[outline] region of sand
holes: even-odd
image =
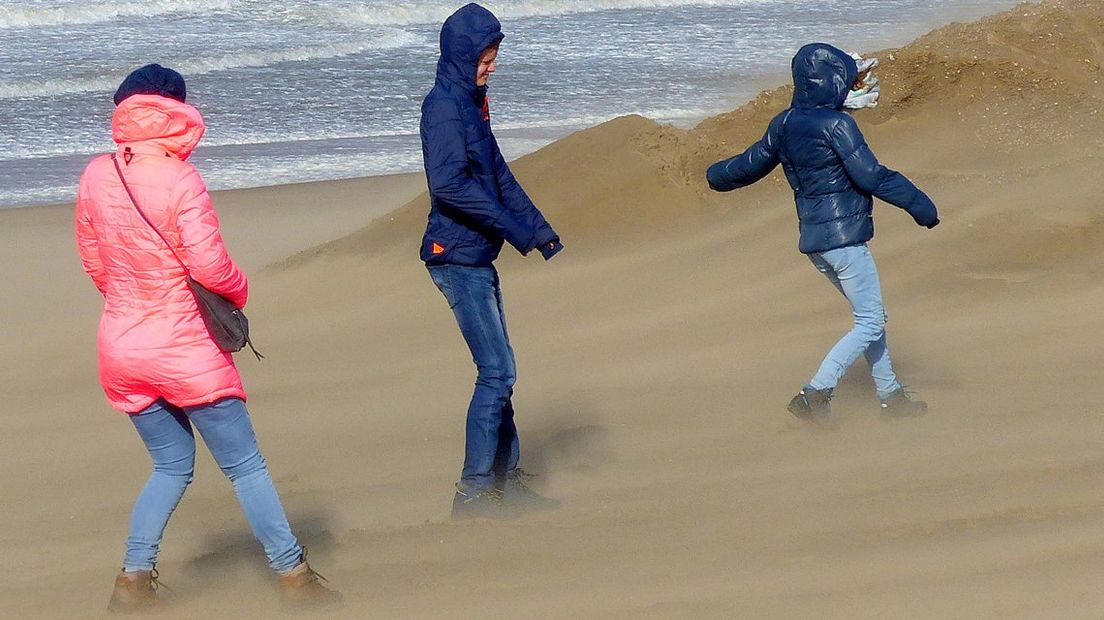
[[[704,187],[703,168],[761,135],[767,119],[786,105],[787,89],[764,93],[749,105],[685,132],[631,116],[579,133],[517,161],[514,170],[565,240],[566,251],[551,262],[505,253],[500,265],[520,374],[516,397],[525,467],[540,474],[536,487],[563,501],[562,509],[506,523],[448,522],[448,507],[462,456],[463,418],[475,371],[446,305],[416,258],[427,206],[417,175],[220,193],[216,198],[231,251],[252,273],[251,319],[265,362],[239,357],[261,443],[291,519],[317,568],[347,597],[335,618],[1093,618],[1104,617],[1104,595],[1094,578],[1104,570],[1104,458],[1099,384],[1104,224],[1099,197],[1104,106],[1104,5],[1068,0],[1026,5],[977,23],[949,25],[901,49],[880,50],[883,105],[856,116],[879,157],[930,191],[944,224],[928,232],[892,206],[876,206],[877,236],[872,243],[890,315],[889,340],[900,377],[932,405],[926,418],[891,422],[879,420],[873,388],[861,361],[836,392],[840,429],[830,433],[791,421],[784,405],[850,323],[845,303],[799,253],[792,199],[779,174],[747,190],[721,195]],[[96,381],[94,345],[99,296],[79,269],[70,232],[71,206],[0,212],[3,432],[0,436],[0,487],[5,525],[0,538],[12,574],[0,582],[4,618],[99,617],[119,563],[131,502],[148,473],[148,459],[129,423],[105,405]],[[253,618],[278,613],[271,579],[226,481],[202,450],[196,479],[167,530],[159,568],[176,601],[165,617]]]

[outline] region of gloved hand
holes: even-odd
[[[880,94],[880,88],[878,84],[878,78],[871,72],[880,64],[877,58],[864,59],[857,53],[849,54],[856,62],[858,73],[856,81],[852,86],[843,105],[844,108],[853,110],[876,107]]]
[[[876,108],[880,94],[880,87],[875,84],[872,88],[856,91],[854,90],[850,91],[843,104],[843,108],[854,110],[869,108]]]
[[[858,53],[852,52],[850,55],[856,62],[859,77],[875,68],[879,65],[879,61],[877,58],[863,59]]]
[[[560,241],[558,236],[550,241],[539,246],[540,251],[546,261],[550,260],[554,256],[562,250],[564,246]]]
[[[932,222],[924,226],[928,229],[932,229],[941,223],[938,217],[936,217]]]

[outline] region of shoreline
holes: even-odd
[[[558,123],[536,127],[510,127],[509,118],[500,121],[504,126],[495,129],[508,159],[512,161],[527,156],[576,132],[583,131],[614,119],[637,114],[652,118],[642,111],[603,115],[604,120],[593,120],[582,124]],[[702,111],[704,115],[672,120],[657,120],[657,122],[684,130],[689,130],[706,120],[741,107],[751,102],[762,92],[772,90],[789,82],[788,66],[775,71],[768,71],[749,77],[733,73],[727,78],[735,83],[743,78],[732,90],[736,94],[722,99]],[[904,30],[887,35],[874,43],[864,43],[865,47],[872,46],[876,49],[895,49],[940,28],[957,23],[970,14],[969,8],[962,8],[947,19],[932,23],[921,33]],[[316,183],[351,181],[373,178],[383,178],[420,173],[420,165],[413,170],[405,171],[397,169],[375,174],[358,175],[284,183],[280,182],[254,186],[237,186],[212,190],[213,195],[217,192],[252,190]],[[71,205],[70,201],[35,202],[0,205],[0,212],[15,210]],[[540,143],[519,152],[512,152],[511,143]],[[364,140],[380,139],[381,136],[352,136],[332,139],[336,142],[349,139]],[[996,7],[972,19],[977,20],[997,14],[1008,9]],[[241,146],[229,144],[205,147],[214,151]],[[389,136],[417,141],[417,133]],[[50,156],[61,158],[81,157],[76,154]],[[281,142],[247,145],[254,148]],[[544,134],[548,139],[530,137]],[[89,160],[96,156],[92,154],[85,157]]]
[[[222,225],[224,236],[235,260],[250,272],[255,271],[313,245],[324,243],[367,225],[399,208],[425,191],[424,173],[409,173],[331,181],[318,181],[256,188],[217,190],[211,192],[213,203]],[[16,265],[27,256],[38,256],[42,258],[28,274],[31,279],[49,279],[52,273],[79,271],[72,234],[73,203],[57,203],[49,205],[0,209],[0,264]],[[326,205],[320,217],[318,212],[302,205]]]

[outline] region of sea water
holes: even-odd
[[[180,71],[188,81],[188,100],[202,111],[209,130],[192,158],[213,190],[414,171],[421,169],[418,125],[420,102],[434,81],[440,23],[464,2],[435,0],[289,0],[3,0],[0,4],[0,208],[73,201],[79,174],[91,155],[112,150],[110,124],[113,91],[128,72],[153,61]],[[801,44],[823,40],[853,51],[901,44],[941,24],[978,18],[1013,6],[1009,0],[499,0],[483,3],[501,18],[506,35],[490,90],[493,125],[507,158],[516,158],[573,131],[631,112],[681,126],[738,106],[762,88],[785,82],[790,57]]]

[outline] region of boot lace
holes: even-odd
[[[525,471],[519,467],[514,470],[507,478],[507,483],[523,495],[533,498],[543,498],[526,484],[527,481],[531,481],[539,475],[533,474]]]
[[[914,391],[910,390],[907,386],[902,385],[899,389],[890,395],[890,399],[886,399],[891,405],[893,400],[910,402],[914,402],[913,397],[918,394]]]
[[[473,499],[485,498],[486,500],[496,504],[501,504],[503,501],[504,495],[502,491],[497,489],[482,489],[473,496]]]
[[[513,472],[513,475],[519,480],[524,481],[528,481],[538,477],[538,474],[530,473],[519,467],[516,467]]]
[[[150,578],[149,585],[151,590],[156,591],[162,588],[168,592],[173,592],[172,588],[171,588],[159,581],[159,573],[155,566],[150,569]]]
[[[320,581],[325,583],[329,583],[328,579],[313,569],[307,561],[308,550],[306,546],[301,546],[301,552],[300,561],[302,564],[306,564],[307,568],[308,577],[310,581],[315,582]]]

